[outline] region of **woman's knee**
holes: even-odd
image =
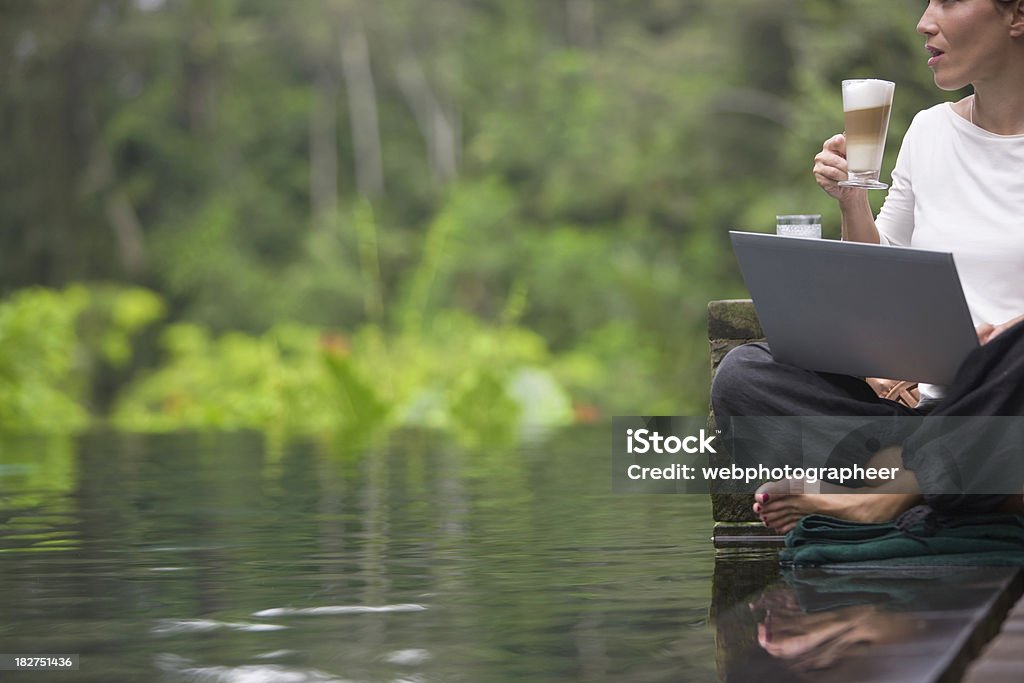
[[[733,407],[741,397],[749,393],[752,384],[756,383],[760,368],[772,361],[772,356],[766,345],[759,343],[750,343],[735,348],[728,352],[717,368],[711,389],[712,407],[718,415],[734,415],[742,413]]]

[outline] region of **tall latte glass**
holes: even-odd
[[[879,181],[879,177],[893,98],[895,83],[874,79],[854,79],[842,81],[846,144],[847,148],[848,180],[837,183],[841,186],[874,189],[886,189],[888,185]]]

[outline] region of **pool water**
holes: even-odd
[[[709,501],[701,495],[611,496],[609,432],[605,427],[574,430],[513,449],[465,448],[435,434],[403,434],[371,447],[356,447],[338,439],[275,443],[255,434],[146,436],[111,433],[72,438],[0,438],[0,653],[77,653],[78,671],[2,672],[4,681],[565,681],[716,681],[715,632],[709,621],[714,565]]]

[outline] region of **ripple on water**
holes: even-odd
[[[256,617],[303,616],[341,615],[350,614],[385,613],[416,612],[426,611],[427,607],[417,604],[396,604],[382,606],[340,605],[302,608],[271,608],[252,613]]]
[[[298,654],[297,651],[288,649],[280,649],[258,654],[253,657],[257,659],[265,660],[269,659],[278,659]]]
[[[180,620],[166,619],[160,621],[151,629],[152,633],[159,635],[171,635],[183,633],[190,633],[207,632],[219,630],[229,630],[243,632],[264,632],[285,630],[290,627],[275,624],[228,622],[206,619],[192,619]]]
[[[405,666],[415,666],[429,661],[432,657],[429,651],[425,649],[403,649],[390,652],[385,655],[384,659],[387,663]]]
[[[157,657],[156,664],[158,669],[186,680],[207,683],[349,683],[347,679],[340,678],[319,670],[291,668],[275,665],[209,666],[201,666],[186,658],[171,654],[162,654]]]

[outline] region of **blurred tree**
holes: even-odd
[[[392,335],[431,329],[433,317],[455,308],[496,323],[512,301],[520,302],[516,322],[540,333],[567,361],[559,371],[577,393],[621,412],[702,410],[706,378],[702,332],[705,300],[743,293],[728,247],[728,228],[769,230],[774,212],[820,211],[834,232],[838,213],[812,181],[808,167],[821,142],[841,127],[839,80],[850,76],[880,76],[898,82],[887,169],[913,113],[938,99],[914,27],[920,7],[886,0],[734,0],[726,4],[709,0],[521,0],[312,0],[295,4],[269,0],[84,0],[0,0],[0,136],[0,293],[29,285],[104,279],[145,284],[167,298],[170,320],[194,322],[216,331],[264,332],[282,320],[351,331],[370,322]]]

